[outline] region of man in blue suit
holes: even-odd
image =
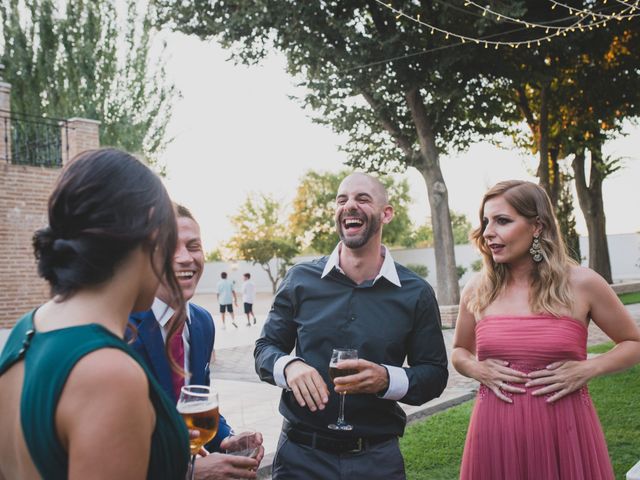
[[[165,349],[165,342],[174,311],[170,304],[171,294],[165,285],[161,284],[157,292],[151,310],[132,314],[128,322],[138,333],[127,332],[135,339],[131,345],[143,358],[167,394],[177,402],[180,388],[183,384],[210,385],[210,361],[213,350],[215,335],[215,329],[212,316],[207,310],[188,301],[193,297],[204,267],[204,257],[199,226],[188,209],[180,205],[176,205],[176,212],[178,228],[178,240],[173,261],[173,268],[184,297],[187,302],[187,319],[181,337],[175,337],[180,344],[180,354],[184,363],[180,365],[188,374],[186,378],[173,374]],[[237,474],[241,478],[252,478],[244,476],[248,469],[255,465],[244,465],[250,459],[229,455],[216,455],[214,459],[209,457],[207,463],[213,460],[224,463],[218,466],[220,471],[232,475]],[[233,431],[221,414],[218,431],[215,438],[205,446],[208,451],[223,451],[230,447]],[[261,446],[259,458],[264,454]]]

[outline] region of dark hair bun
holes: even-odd
[[[82,153],[65,167],[49,200],[49,226],[39,230],[34,234],[33,241],[34,252],[38,262],[38,273],[50,283],[53,294],[65,297],[82,288],[102,283],[112,277],[117,266],[133,249],[142,244],[152,247],[157,241],[166,250],[172,252],[175,248],[175,223],[172,204],[158,177],[139,161],[125,152],[114,149],[102,149]],[[163,231],[159,228],[168,221],[171,226]]]
[[[34,233],[32,241],[34,251],[38,264],[38,274],[50,282],[54,276],[53,266],[53,245],[56,239],[53,230],[48,226],[38,230]]]
[[[54,285],[61,292],[73,291],[85,285],[98,283],[109,278],[113,271],[113,257],[107,258],[109,251],[117,257],[118,253],[113,251],[114,245],[108,246],[96,238],[84,237],[73,239],[56,238],[56,234],[49,226],[36,232],[33,239],[34,250],[38,263],[38,274]]]

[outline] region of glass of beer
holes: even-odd
[[[359,372],[355,369],[342,369],[338,368],[339,361],[357,359],[358,355],[357,350],[353,349],[333,349],[329,367],[329,374],[333,382],[336,378],[346,376],[353,375]],[[345,394],[344,392],[340,394],[340,406],[338,419],[335,424],[328,425],[329,429],[342,431],[349,431],[353,429],[353,426],[346,423],[344,419],[344,412]]]
[[[208,386],[202,385],[188,385],[182,387],[179,399],[177,405],[177,410],[182,416],[190,433],[190,448],[192,456],[189,468],[188,479],[194,479],[194,466],[196,455],[205,444],[214,438],[218,430],[219,420],[219,408],[217,392]],[[192,431],[196,431],[200,434],[193,439],[192,435]]]

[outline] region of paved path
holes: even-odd
[[[219,390],[221,406],[221,411],[237,431],[249,428],[261,431],[265,439],[265,447],[267,455],[275,451],[282,421],[278,408],[280,389],[276,387],[260,382],[255,371],[253,357],[253,344],[260,333],[271,302],[271,295],[259,295],[254,309],[258,318],[257,325],[246,326],[246,317],[240,316],[235,320],[239,328],[234,328],[227,319],[226,330],[222,326],[215,295],[198,295],[193,301],[203,306],[213,313],[216,325],[216,350],[213,365],[213,381]],[[443,403],[454,401],[462,396],[468,396],[477,389],[477,382],[459,374],[449,365],[449,380],[447,388],[441,398],[432,401],[420,407],[401,405],[410,417],[418,416],[423,412]],[[608,340],[596,325],[591,325],[589,332],[589,345],[596,344]],[[450,358],[453,330],[449,329],[443,331],[447,352]],[[629,307],[636,321],[640,326],[640,303]]]

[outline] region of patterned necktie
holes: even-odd
[[[181,326],[175,334],[169,341],[169,354],[182,370],[184,367],[184,351],[183,336],[182,334],[184,326]],[[184,384],[185,378],[179,373],[172,370],[171,371],[173,388],[175,400],[177,402],[179,398],[181,389]]]

